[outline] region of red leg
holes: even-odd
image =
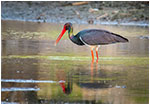
[[[96,56],[97,58],[96,62],[98,63],[98,58],[99,60],[98,53],[98,47],[95,48],[96,52]]]
[[[93,49],[91,47],[91,51],[92,59],[92,63],[94,60],[94,56]]]
[[[98,51],[96,51],[96,54],[97,58],[96,62],[98,62],[98,57],[99,59],[98,55]]]

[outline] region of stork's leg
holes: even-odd
[[[94,54],[92,49],[91,51],[92,59],[92,63],[94,60]]]
[[[94,62],[94,57],[93,48],[95,47],[91,47],[91,52],[92,58],[92,62]]]
[[[98,58],[99,60],[98,53],[98,48],[101,46],[99,46],[95,47],[95,48],[97,60],[96,61],[98,64]]]
[[[97,59],[96,62],[98,62],[98,51],[96,49],[96,55]]]

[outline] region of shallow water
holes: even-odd
[[[96,25],[82,25],[74,24],[74,33],[76,33],[80,30],[90,28],[99,28],[108,30],[119,34],[129,39],[129,43],[123,43],[101,46],[99,50],[99,54],[100,58],[98,63],[94,62],[94,63],[91,62],[91,58],[90,49],[85,46],[78,46],[74,44],[69,40],[66,34],[56,47],[54,43],[62,28],[62,24],[46,23],[20,22],[18,21],[2,21],[2,78],[1,80],[2,84],[1,95],[2,103],[33,103],[76,103],[93,103],[126,104],[130,104],[149,103],[149,62],[148,51],[149,47],[148,45],[149,41],[148,34],[149,36],[148,28],[144,27],[120,26]]]

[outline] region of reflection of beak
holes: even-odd
[[[64,93],[66,92],[65,87],[65,83],[60,83],[61,86]]]
[[[55,47],[59,41],[62,37],[66,31],[65,27],[64,27],[61,33],[58,37],[55,43]]]

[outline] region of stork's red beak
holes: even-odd
[[[59,41],[62,37],[66,31],[65,27],[64,27],[61,33],[58,37],[55,43],[55,47]]]

